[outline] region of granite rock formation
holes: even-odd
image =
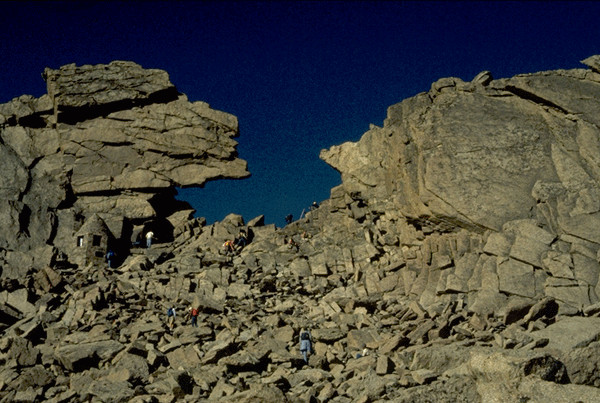
[[[481,312],[502,304],[507,297],[538,299],[544,296],[556,297],[564,310],[576,311],[598,302],[598,253],[600,242],[600,158],[600,135],[597,112],[600,105],[600,76],[595,69],[598,57],[583,61],[593,69],[562,70],[521,75],[508,79],[493,80],[489,72],[482,72],[469,84],[457,78],[445,78],[434,83],[429,91],[390,107],[383,127],[372,127],[359,142],[343,144],[322,152],[322,158],[342,173],[343,182],[340,193],[360,194],[371,211],[383,217],[380,221],[409,226],[419,232],[420,241],[398,245],[411,249],[405,258],[421,277],[427,272],[428,280],[414,291],[405,285],[406,292],[421,296],[421,302],[427,305],[445,294],[464,293]],[[465,236],[461,246],[452,247],[455,236]],[[466,269],[461,262],[469,260]]]
[[[144,69],[135,63],[116,61],[107,65],[83,66],[67,65],[57,70],[45,69],[43,76],[47,83],[48,94],[36,99],[30,96],[22,96],[0,107],[1,147],[0,166],[4,174],[0,177],[0,224],[3,229],[0,239],[0,246],[7,252],[0,258],[8,262],[19,260],[18,276],[30,269],[38,270],[59,260],[74,264],[70,256],[78,252],[74,237],[87,220],[98,216],[107,225],[110,247],[125,253],[132,237],[149,227],[158,226],[162,230],[154,232],[170,239],[168,217],[183,210],[192,211],[190,206],[175,201],[175,187],[202,186],[206,181],[221,178],[243,178],[249,175],[245,162],[237,157],[235,137],[238,133],[237,117],[212,109],[204,102],[190,102],[174,88],[165,71]],[[23,252],[33,257],[27,263],[18,256]],[[86,261],[75,259],[81,265]]]
[[[583,61],[590,69],[543,72],[496,80],[486,71],[467,83],[453,77],[437,81],[429,91],[390,107],[383,127],[372,126],[359,142],[334,146],[320,156],[341,173],[343,181],[320,206],[283,228],[265,224],[262,215],[247,221],[235,213],[209,226],[203,218],[193,218],[189,206],[173,202],[173,185],[199,185],[210,178],[246,176],[245,165],[235,156],[235,118],[200,103],[191,104],[173,90],[164,72],[141,69],[132,63],[114,62],[107,66],[68,66],[45,73],[49,95],[36,100],[25,96],[1,107],[3,169],[20,180],[1,179],[4,203],[10,207],[1,220],[10,226],[0,248],[0,364],[0,401],[4,401],[265,402],[490,402],[600,401],[600,304],[598,300],[598,155],[600,132],[595,122],[600,100],[600,56]],[[100,256],[115,239],[124,240],[142,230],[153,229],[162,238],[150,248],[127,247],[112,268]],[[314,344],[306,366],[297,346],[300,328],[310,328]],[[248,243],[233,252],[224,251],[223,244],[245,231]],[[165,310],[176,308],[175,328],[169,328]],[[198,327],[190,326],[189,308],[199,309]],[[169,146],[160,134],[166,130],[179,140]],[[219,142],[195,140],[215,135]],[[170,125],[175,115],[187,122]]]

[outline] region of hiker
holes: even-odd
[[[292,223],[293,219],[293,215],[292,214],[288,214],[285,218],[286,223],[288,224]]]
[[[244,230],[242,230],[239,235],[234,241],[234,245],[235,247],[239,247],[240,250],[244,248],[246,246],[247,242],[247,238],[246,234]]]
[[[146,234],[146,245],[148,249],[151,247],[153,236],[154,238],[154,233],[152,231],[148,231]]]
[[[115,253],[111,250],[110,249],[107,253],[106,258],[108,264],[108,268],[112,268],[112,262],[115,256]]]
[[[190,310],[189,315],[191,318],[191,326],[194,327],[198,327],[197,322],[197,320],[199,312],[197,308],[195,307],[191,307]]]
[[[227,240],[223,245],[224,251],[225,249],[225,254],[228,255],[231,253],[233,254],[235,251],[235,249],[234,244],[232,240]]]
[[[312,351],[312,337],[309,330],[302,328],[299,335],[300,351],[306,364],[308,364],[308,356]]]
[[[314,200],[310,207],[310,211],[312,211],[316,210],[319,206],[319,204],[315,201]]]
[[[295,249],[296,252],[300,251],[299,250],[299,246],[294,240],[291,236],[287,242],[289,249]]]
[[[173,329],[176,316],[176,313],[175,308],[171,307],[167,309],[167,313],[168,323],[170,329]]]
[[[364,348],[363,348],[362,352],[356,354],[356,359],[369,355],[369,350],[363,345]]]

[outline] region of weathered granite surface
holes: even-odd
[[[409,262],[421,254],[423,259],[417,259],[418,272],[438,269],[433,259],[436,255],[449,256],[453,264],[436,273],[436,285],[431,278],[425,283],[433,291],[426,296],[459,292],[468,294],[472,305],[487,311],[507,297],[514,296],[537,299],[543,296],[556,297],[564,309],[577,310],[598,302],[598,254],[600,243],[600,171],[599,167],[600,133],[597,113],[600,108],[600,76],[594,68],[598,59],[594,56],[583,61],[593,70],[582,69],[549,71],[493,80],[490,72],[484,72],[469,83],[456,78],[444,78],[433,84],[430,90],[390,107],[383,127],[372,127],[357,143],[346,143],[321,152],[321,157],[342,173],[343,183],[337,193],[360,196],[370,212],[379,215],[378,225],[391,221],[385,233],[404,233],[404,222],[421,234],[418,244],[409,241],[404,247],[412,249]],[[466,238],[463,251],[457,247],[458,256],[445,244],[460,234]],[[466,271],[459,266],[463,254],[475,254]]]
[[[235,213],[212,225],[191,216],[190,206],[173,203],[173,185],[200,184],[210,179],[248,175],[235,152],[236,119],[203,103],[190,103],[174,90],[163,71],[145,70],[130,62],[114,62],[107,66],[69,66],[45,72],[50,94],[39,99],[23,97],[0,107],[1,163],[7,175],[0,175],[0,221],[5,229],[0,238],[0,401],[39,401],[382,402],[599,401],[599,241],[598,152],[600,148],[598,55],[583,61],[591,70],[550,71],[495,80],[485,71],[468,83],[452,78],[438,80],[429,91],[390,107],[383,127],[372,127],[359,142],[335,146],[320,155],[341,173],[343,181],[320,206],[283,228],[265,224],[262,215],[247,221]],[[120,251],[112,267],[94,253],[103,252],[115,241],[149,229],[157,233],[157,242],[148,249],[135,245]],[[298,349],[300,329],[311,329],[314,349],[306,366]],[[244,230],[248,243],[228,254],[223,243],[238,236]],[[197,328],[192,326],[187,312],[193,307],[199,311]],[[165,310],[175,306],[177,315],[171,328]]]
[[[73,236],[88,218],[97,213],[106,223],[115,239],[128,244],[136,226],[161,219],[183,210],[192,211],[190,206],[175,201],[175,187],[202,186],[206,181],[223,178],[241,178],[249,176],[245,162],[237,157],[235,137],[239,134],[236,116],[211,109],[205,102],[191,102],[170,83],[167,73],[160,70],[149,70],[131,62],[116,61],[107,65],[83,66],[68,65],[56,70],[46,69],[43,76],[47,82],[48,94],[36,99],[30,96],[23,96],[0,106],[0,167],[5,174],[0,177],[0,224],[3,229],[0,235],[0,245],[9,254],[15,251],[29,251],[53,246],[58,249],[50,256],[70,255],[74,248]],[[39,268],[51,263],[46,260],[35,264]]]

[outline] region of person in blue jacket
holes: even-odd
[[[108,268],[112,268],[112,264],[114,260],[115,256],[115,253],[111,250],[109,250],[106,255],[107,265],[108,263]]]
[[[312,351],[312,337],[310,331],[302,328],[299,335],[300,351],[306,364],[308,364],[308,356]]]

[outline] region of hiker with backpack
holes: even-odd
[[[299,335],[300,351],[302,354],[304,362],[308,365],[308,356],[312,351],[312,337],[310,331],[302,328]]]
[[[224,250],[226,256],[232,255],[235,254],[235,246],[233,241],[231,240],[226,240],[222,246]]]
[[[168,307],[167,313],[168,325],[170,329],[173,329],[174,327],[175,322],[176,314],[175,308],[171,307],[169,309]]]

